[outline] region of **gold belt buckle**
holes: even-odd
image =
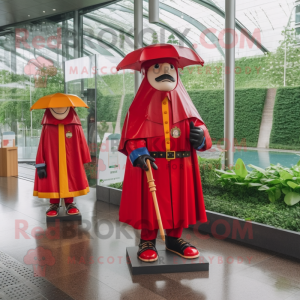
[[[176,158],[175,153],[175,151],[166,151],[166,159],[168,160],[172,160]]]

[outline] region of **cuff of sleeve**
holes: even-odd
[[[36,164],[35,167],[37,168],[41,167],[45,167],[47,165],[44,163],[40,163],[42,164]]]
[[[197,149],[198,150],[202,149],[205,145],[205,136],[202,143]]]
[[[136,159],[140,156],[145,155],[150,155],[146,147],[141,147],[143,148],[138,148],[131,152],[131,153],[129,157],[132,164],[133,164]]]

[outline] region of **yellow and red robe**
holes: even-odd
[[[35,164],[46,164],[47,177],[42,179],[38,177],[36,172],[35,177],[34,190],[33,195],[42,198],[66,198],[75,197],[87,194],[89,191],[89,186],[83,164],[91,162],[89,151],[79,118],[72,107],[67,117],[63,120],[58,120],[53,117],[49,109],[46,110],[42,122],[43,126]]]
[[[156,193],[162,221],[163,229],[172,229],[185,228],[199,221],[203,223],[207,221],[197,154],[190,141],[190,122],[204,131],[205,145],[199,151],[211,149],[212,143],[208,130],[183,85],[177,71],[177,85],[173,90],[168,92],[156,90],[149,82],[147,76],[145,76],[133,101],[126,115],[119,147],[119,151],[127,156],[127,160],[122,192],[119,214],[119,220],[132,226],[136,229],[146,229],[150,231],[159,228],[151,194],[149,190],[146,174],[141,168],[134,167],[132,163],[136,158],[134,154],[141,155],[151,153],[156,154],[155,159],[158,170],[153,171],[156,187]],[[149,68],[160,60],[151,60],[142,66],[142,73],[147,74]],[[162,62],[168,62],[177,68],[176,59],[164,58]],[[176,152],[185,152],[190,154],[185,157],[176,157]],[[173,153],[173,158],[159,157],[164,153]]]

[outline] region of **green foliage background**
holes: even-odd
[[[98,97],[97,110],[97,122],[105,121],[108,122],[114,122],[117,120],[117,116],[120,104],[120,101],[122,96],[120,95],[101,95]]]
[[[134,98],[134,94],[129,93],[131,94],[125,94],[123,105],[121,119],[121,125],[123,128],[124,121],[128,110]]]
[[[209,159],[199,158],[199,163],[204,197],[206,209],[212,211],[268,225],[274,226],[278,228],[286,229],[300,232],[300,207],[299,203],[294,206],[288,206],[284,203],[283,198],[278,201],[271,203],[268,198],[268,194],[251,187],[245,188],[244,186],[234,185],[228,185],[222,186],[219,182],[215,170],[220,168],[220,160],[216,159]]]
[[[24,127],[30,128],[30,92],[29,87],[25,84],[30,82],[30,76],[14,74],[7,71],[3,70],[0,73],[0,80],[3,84],[14,83],[18,84],[20,86],[24,85],[24,88],[4,87],[0,87],[0,93],[2,101],[0,103],[0,124],[10,124],[16,121],[22,121]],[[48,76],[47,87],[45,88],[31,88],[31,91],[32,105],[40,98],[47,95],[59,92],[64,92],[63,77],[62,70],[58,70],[57,75],[52,77]],[[40,124],[45,110],[33,110],[32,115],[33,129],[39,129],[41,128]],[[34,83],[34,79],[31,77],[31,82]]]
[[[275,101],[273,117],[273,123],[270,140],[270,148],[295,149],[299,150],[300,146],[300,91],[300,87],[287,87],[285,88],[278,88],[277,91]]]
[[[270,202],[268,198],[268,194],[251,187],[245,188],[244,186],[234,185],[227,185],[223,186],[219,183],[215,169],[220,169],[220,160],[216,159],[211,159],[199,158],[199,164],[203,191],[206,209],[212,211],[264,224],[274,226],[278,228],[286,229],[300,232],[300,207],[299,203],[294,206],[287,206],[282,199],[273,203]]]
[[[249,88],[247,89],[236,89],[235,94],[235,133],[234,135],[238,144],[242,142],[251,147],[256,147],[257,145],[261,120],[267,89],[263,88]],[[222,144],[224,133],[224,90],[193,90],[188,92],[194,104],[204,121],[209,131],[214,143]]]
[[[119,94],[121,95],[123,91],[126,93],[133,93],[134,91],[134,77],[132,73],[131,72],[127,72],[124,74],[118,74],[112,75],[98,76],[99,79],[97,83],[98,91],[102,91],[101,92],[104,96],[109,95],[115,94]]]

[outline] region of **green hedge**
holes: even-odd
[[[235,94],[235,135],[236,141],[239,145],[244,140],[247,146],[256,147],[257,145],[260,127],[262,115],[267,89],[265,88],[250,88],[246,89],[236,89]],[[194,90],[188,92],[192,100],[200,114],[206,124],[214,143],[221,143],[224,133],[224,90]]]
[[[123,128],[124,121],[128,110],[134,98],[134,94],[132,93],[130,93],[125,95],[123,105],[121,117],[121,125]]]
[[[117,116],[120,104],[120,102],[122,95],[108,95],[104,96],[100,95],[98,99],[97,108],[97,121],[115,122],[117,120]]]
[[[125,72],[127,73],[123,74],[118,74],[101,76],[101,80],[98,80],[97,85],[98,88],[104,96],[111,95],[111,91],[119,93],[122,93],[122,90],[125,90],[126,93],[133,93],[134,89],[134,74]]]
[[[270,140],[270,148],[295,149],[299,150],[300,146],[300,104],[300,87],[288,87],[284,88],[278,88],[277,90],[273,115],[273,123]]]

